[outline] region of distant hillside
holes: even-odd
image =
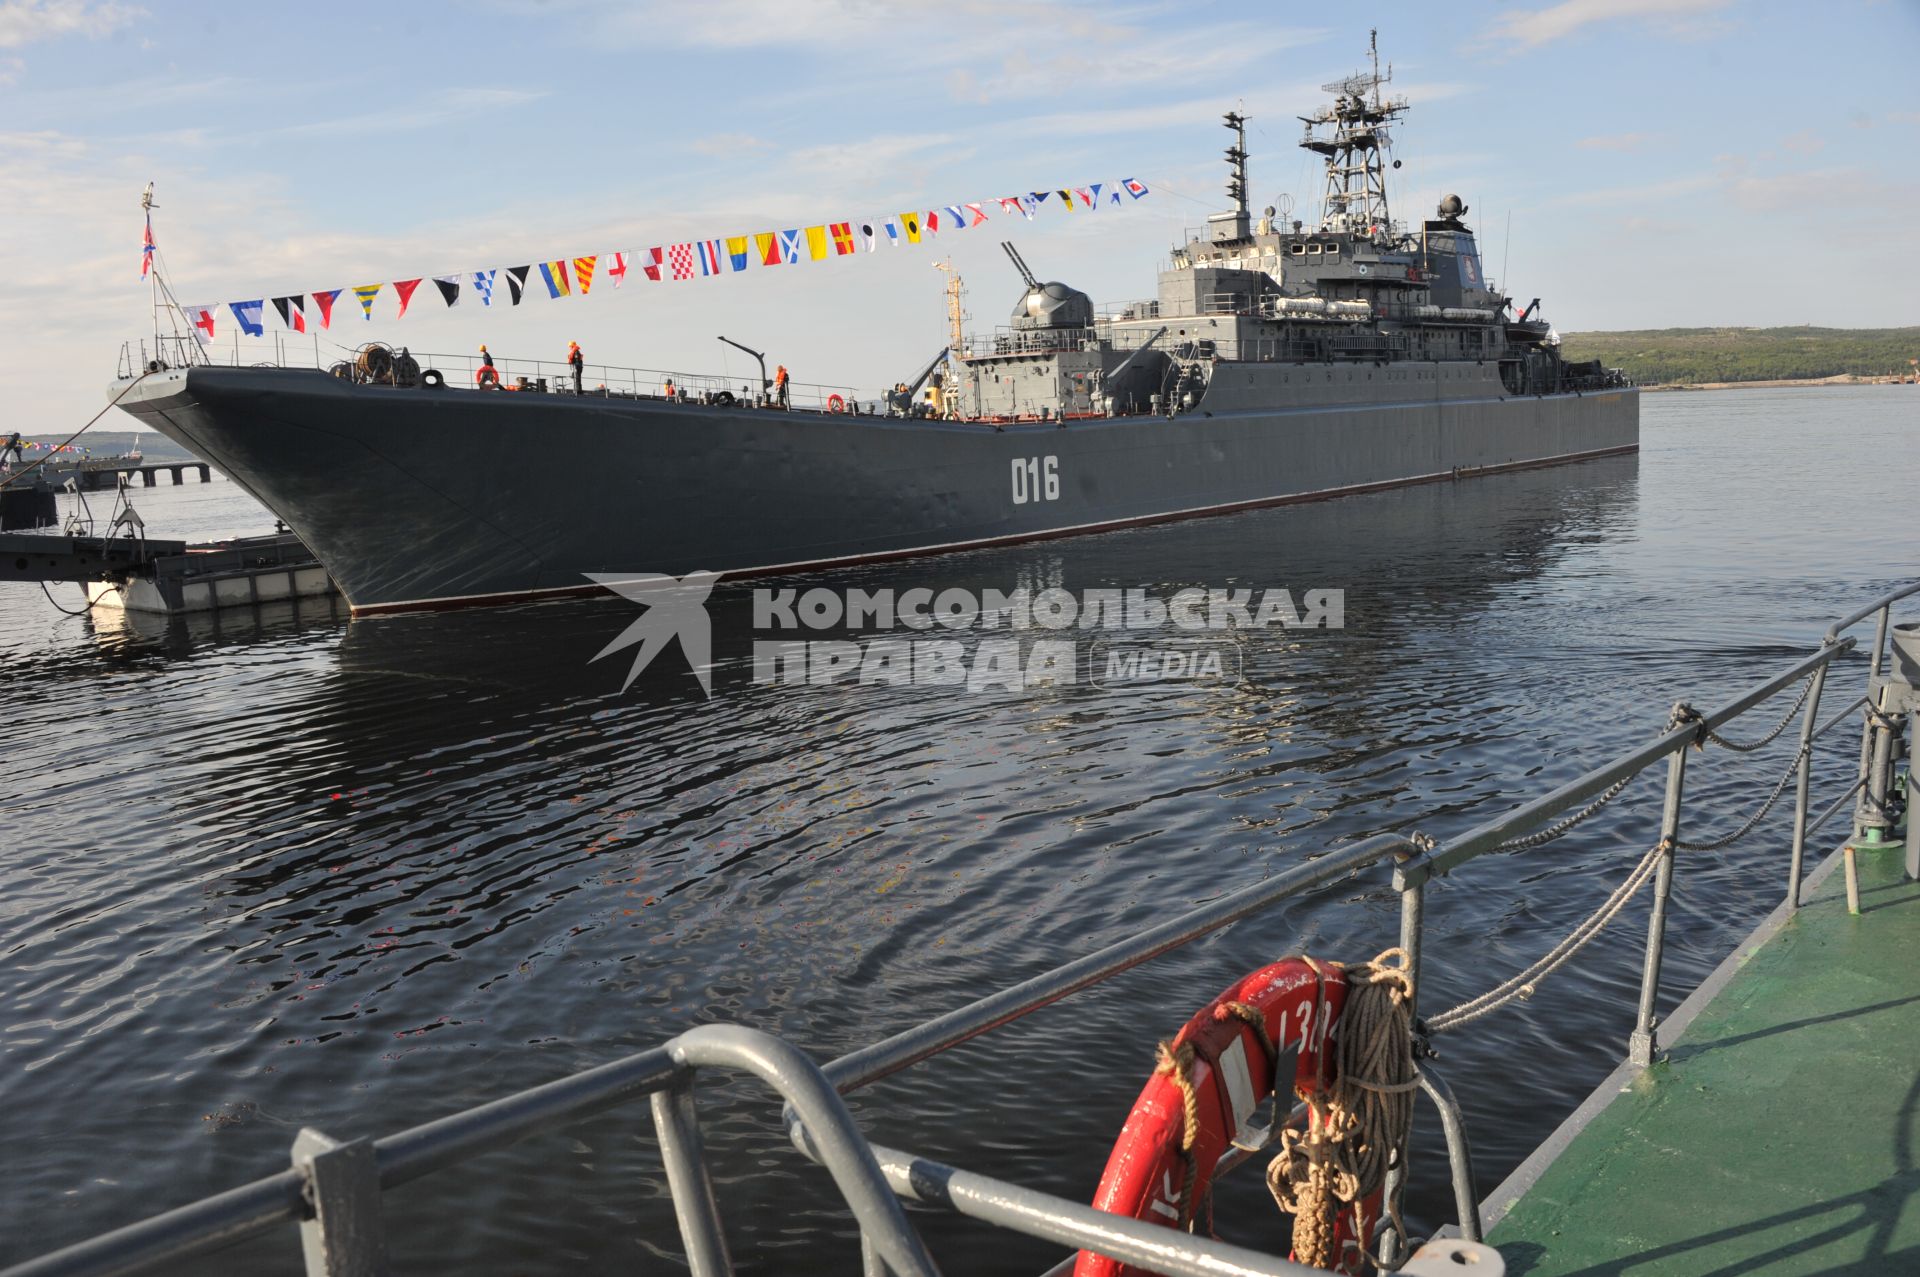
[[[1891,372],[1911,373],[1909,359],[1920,357],[1920,328],[1862,329],[1790,328],[1680,328],[1660,330],[1570,333],[1563,335],[1563,353],[1572,361],[1599,359],[1608,367],[1623,368],[1631,379],[1643,385],[1825,378],[1839,375],[1884,376]]]

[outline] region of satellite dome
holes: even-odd
[[[1457,219],[1467,211],[1468,207],[1464,201],[1456,194],[1448,194],[1441,201],[1438,208],[1438,213],[1441,218],[1448,219]]]

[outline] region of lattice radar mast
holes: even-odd
[[[1377,50],[1377,32],[1370,32],[1370,69],[1321,87],[1334,96],[1334,102],[1311,116],[1299,117],[1306,127],[1300,146],[1325,158],[1326,174],[1320,229],[1369,235],[1389,235],[1392,227],[1385,181],[1391,146],[1391,127],[1408,109],[1406,98],[1383,98],[1380,87],[1391,80],[1391,65],[1382,73]]]
[[[949,349],[956,358],[963,356],[966,348],[965,325],[970,316],[964,309],[965,289],[953,261],[949,258],[933,262],[934,267],[947,275],[945,290],[948,310],[949,330]]]

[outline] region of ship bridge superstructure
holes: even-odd
[[[1395,128],[1410,109],[1406,99],[1384,93],[1391,76],[1370,40],[1368,69],[1324,86],[1331,103],[1307,116],[1300,146],[1325,161],[1318,220],[1294,217],[1287,197],[1254,215],[1249,205],[1248,115],[1226,111],[1227,204],[1173,250],[1154,297],[1100,308],[1065,283],[1044,282],[1008,247],[1025,289],[1007,327],[969,340],[955,362],[940,415],[1005,420],[1196,410],[1235,410],[1460,395],[1539,395],[1609,381],[1602,369],[1566,367],[1535,304],[1512,316],[1509,298],[1486,276],[1464,199],[1449,193],[1417,228],[1394,220],[1387,190]],[[1375,365],[1373,372],[1307,375],[1294,365]]]

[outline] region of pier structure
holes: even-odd
[[[60,536],[25,533],[0,534],[0,582],[75,583],[85,587],[88,606],[167,615],[333,595],[339,591],[330,574],[297,536],[282,533],[199,545],[129,536]]]
[[[84,491],[116,490],[123,477],[131,487],[137,475],[141,485],[150,488],[158,486],[158,475],[164,472],[170,475],[174,487],[185,483],[185,472],[197,472],[201,483],[211,482],[212,470],[207,462],[195,460],[147,462],[108,458],[88,460],[70,464],[49,464],[42,467],[48,483],[60,489],[70,478]]]

